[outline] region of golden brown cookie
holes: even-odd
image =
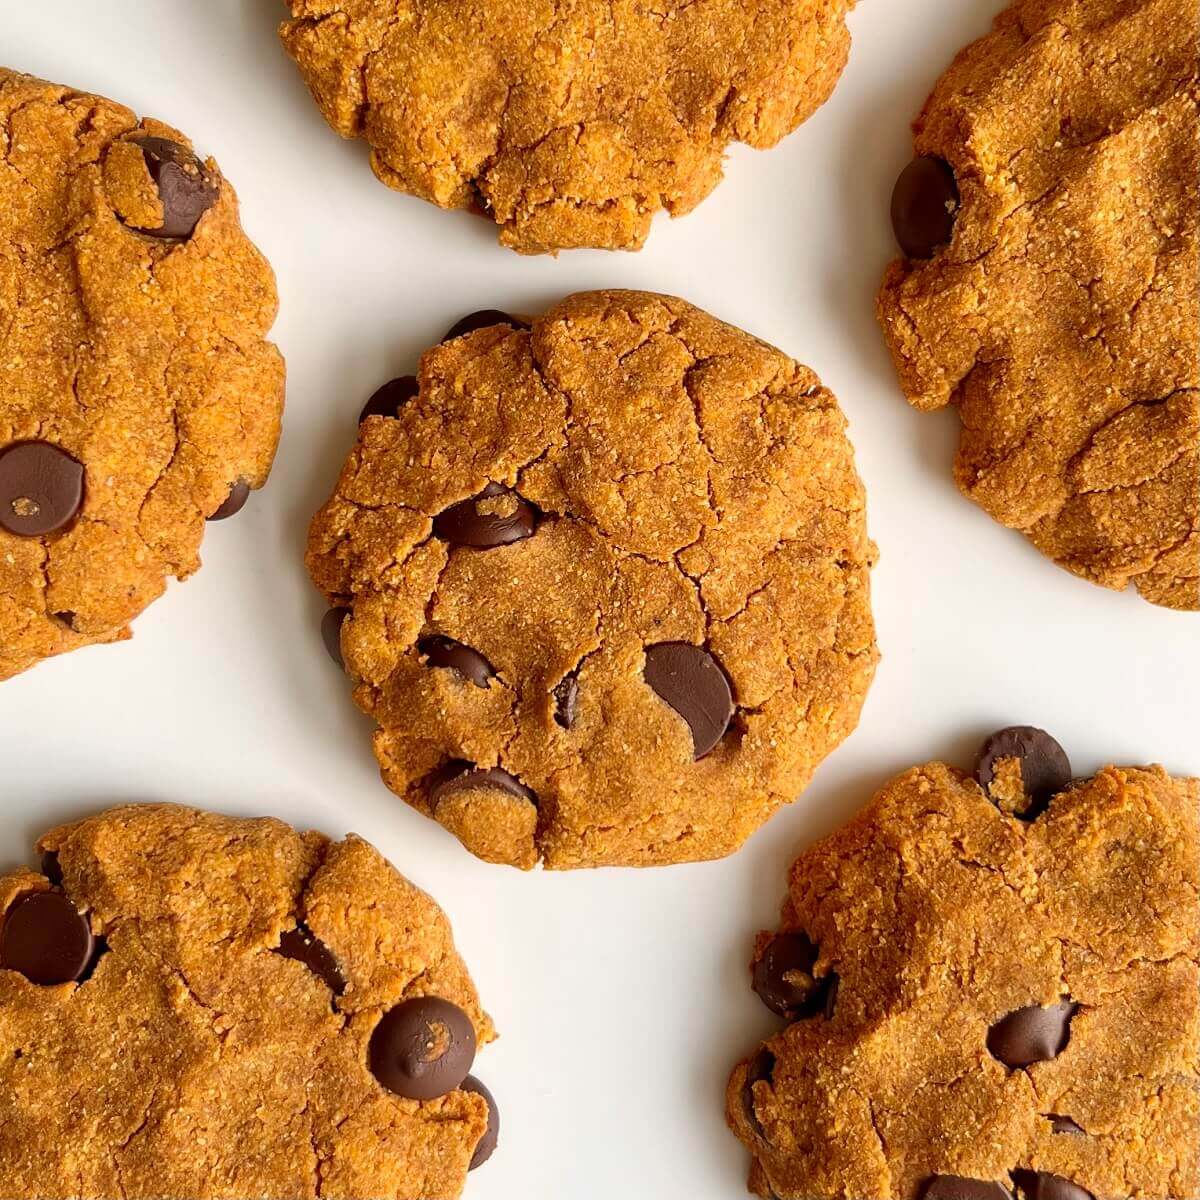
[[[293,17],[280,32],[328,123],[343,137],[367,140],[375,173],[386,184],[447,208],[472,208],[499,224],[501,243],[528,254],[576,247],[640,249],[656,211],[686,214],[716,186],[726,146],[734,140],[765,149],[793,130],[828,98],[846,62],[850,41],[844,18],[854,0],[765,0],[750,6],[734,0],[669,0],[661,4],[549,1],[516,6],[493,0],[447,4],[413,0],[288,0]]]
[[[751,1192],[780,1200],[1192,1200],[1200,1194],[1200,780],[1171,778],[1160,768],[1107,768],[1088,780],[1073,780],[1063,749],[1041,730],[1018,726],[987,739],[972,778],[940,762],[913,769],[890,782],[854,820],[795,860],[779,932],[760,934],[751,967],[754,991],[787,1025],[733,1071],[726,1100],[729,1125],[752,1154]]]
[[[18,869],[0,878],[0,1190],[8,1200],[159,1200],[245,1200],[249,1197],[314,1200],[452,1200],[494,1143],[495,1108],[469,1072],[475,1049],[495,1036],[440,910],[364,841],[352,835],[338,844],[269,819],[245,820],[168,805],[119,807],[44,835],[41,873]]]
[[[278,437],[283,395],[283,363],[265,337],[276,314],[276,294],[271,269],[240,229],[235,195],[212,161],[201,162],[180,133],[105,99],[0,70],[0,681],[53,654],[129,637],[129,622],[163,591],[167,577],[185,578],[196,570],[205,520],[230,516],[267,477]]]
[[[387,786],[487,860],[520,866],[650,865],[722,857],[804,788],[817,764],[853,729],[876,662],[863,494],[838,404],[810,370],[756,339],[674,298],[635,292],[596,292],[573,295],[531,322],[493,312],[467,318],[421,360],[420,377],[393,381],[372,398],[335,492],[311,525],[308,555],[311,576],[333,606],[325,631],[355,682],[355,701],[379,726],[373,742]]]
[[[1153,604],[1200,609],[1200,212],[1195,193],[1200,172],[1199,10],[1193,0],[1019,0],[999,17],[992,32],[963,51],[939,82],[914,127],[917,158],[898,180],[891,212],[905,258],[889,267],[878,302],[879,315],[909,402],[922,409],[956,405],[963,425],[955,476],[961,489],[997,520],[1026,534],[1039,550],[1078,575],[1112,588],[1133,584]]]

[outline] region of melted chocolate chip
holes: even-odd
[[[531,328],[529,323],[508,313],[498,310],[478,310],[463,317],[452,326],[442,338],[444,343],[481,329],[501,325],[520,330],[527,330]]]
[[[375,391],[363,407],[359,416],[360,424],[370,416],[395,417],[400,409],[419,394],[419,384],[416,376],[408,375],[391,380]]]
[[[920,1194],[920,1200],[1013,1200],[1012,1193],[1005,1185],[997,1181],[986,1181],[951,1175],[937,1175],[930,1179]]]
[[[474,1170],[485,1163],[492,1156],[498,1144],[500,1125],[500,1115],[495,1099],[487,1087],[473,1075],[468,1075],[461,1085],[461,1090],[473,1093],[482,1097],[488,1105],[488,1120],[486,1130],[477,1145],[467,1170]]]
[[[897,241],[906,256],[916,259],[928,259],[951,240],[959,206],[959,195],[954,174],[948,163],[936,156],[917,157],[905,167],[896,181],[891,200],[891,219]]]
[[[330,657],[339,668],[345,669],[340,640],[342,628],[351,611],[347,608],[332,608],[324,614],[321,623],[321,635],[323,643]]]
[[[147,169],[157,188],[163,211],[162,225],[157,228],[138,228],[137,232],[165,239],[185,239],[191,236],[201,217],[216,203],[220,193],[219,182],[195,154],[179,143],[161,137],[145,136],[129,139],[142,149]]]
[[[440,801],[451,795],[467,790],[489,788],[501,791],[537,806],[537,795],[512,774],[498,767],[479,769],[462,761],[452,764],[442,775],[440,781],[435,784],[431,794],[431,802],[435,808]]]
[[[997,764],[1003,759],[1015,759],[1019,761],[1023,791],[1032,799],[1029,807],[1021,816],[1031,820],[1044,810],[1050,799],[1068,786],[1072,779],[1070,762],[1060,744],[1043,730],[1029,726],[1013,726],[998,731],[985,740],[978,755],[975,776],[985,792],[993,781]]]
[[[647,647],[644,671],[645,681],[658,696],[686,721],[692,733],[695,760],[701,759],[717,745],[728,727],[734,711],[732,690],[727,677],[714,656],[706,648],[683,642],[667,642]]]
[[[763,1081],[772,1082],[776,1061],[774,1054],[766,1048],[761,1048],[751,1060],[748,1066],[742,1092],[742,1103],[747,1120],[756,1135],[761,1138],[765,1138],[765,1131],[755,1112],[753,1088],[755,1084]]]
[[[246,481],[238,480],[231,486],[228,496],[222,503],[206,520],[212,522],[221,521],[229,518],[239,513],[246,503],[251,490]]]
[[[1065,1177],[1047,1172],[1020,1169],[1013,1172],[1013,1177],[1022,1200],[1095,1200],[1094,1194]]]
[[[831,1008],[830,993],[834,990],[836,976],[830,974],[817,979],[811,971],[818,957],[818,947],[802,932],[777,933],[766,946],[755,964],[752,979],[753,990],[771,1011],[791,1022],[825,1012],[828,1004]]]
[[[474,1059],[477,1037],[470,1019],[462,1009],[439,997],[427,996],[401,1002],[384,1015],[372,1033],[368,1050],[370,1069],[382,1085],[400,1096],[421,1101],[435,1099],[457,1089],[466,1078]]]
[[[95,944],[87,918],[60,892],[35,892],[21,897],[8,909],[0,936],[0,966],[19,972],[36,985],[52,985],[81,980],[92,964]]]
[[[0,527],[17,536],[36,537],[58,532],[75,518],[83,505],[85,472],[82,465],[60,448],[45,441],[27,441],[14,444],[0,452]]]
[[[1058,1056],[1067,1046],[1070,1036],[1070,1022],[1080,1006],[1069,1000],[1050,1006],[1029,1006],[1016,1010],[994,1023],[988,1031],[986,1042],[988,1050],[996,1059],[1012,1069],[1023,1068],[1037,1062],[1050,1060]]]
[[[303,922],[281,934],[279,946],[274,952],[286,958],[301,962],[324,982],[335,995],[340,996],[346,991],[346,981],[335,957],[325,943],[316,937]]]
[[[555,687],[553,693],[555,703],[554,718],[557,724],[564,729],[572,729],[578,714],[578,702],[579,686],[576,673],[572,672],[563,678]]]
[[[482,549],[488,549],[510,544],[533,536],[537,526],[537,510],[514,491],[492,482],[478,495],[450,506],[433,519],[433,531],[438,538],[453,544]],[[507,498],[502,502],[497,502],[500,497]]]
[[[427,637],[418,642],[418,650],[426,659],[427,665],[432,668],[442,668],[452,670],[481,689],[488,688],[490,679],[497,674],[489,661],[479,652],[464,644],[442,636]]]

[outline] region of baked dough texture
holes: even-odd
[[[273,321],[277,302],[272,272],[240,228],[235,195],[213,162],[193,165],[202,213],[191,235],[148,234],[182,215],[165,209],[137,139],[165,138],[190,159],[182,134],[110,101],[0,68],[0,454],[24,442],[49,443],[59,462],[83,464],[83,505],[65,526],[39,537],[11,533],[0,516],[0,680],[54,654],[129,637],[129,622],[164,591],[166,577],[185,578],[195,571],[205,520],[223,507],[232,490],[264,484],[279,434],[284,375],[281,357],[264,338]]]
[[[299,833],[273,819],[245,820],[168,805],[126,806],[50,831],[39,841],[62,893],[83,913],[104,947],[86,981],[43,986],[10,969],[0,969],[0,1190],[8,1200],[318,1200],[449,1200],[460,1195],[469,1163],[487,1124],[487,1103],[461,1088],[428,1102],[405,1099],[381,1087],[368,1066],[368,1041],[383,1012],[410,997],[438,995],[466,1011],[481,1045],[494,1036],[440,909],[357,836],[336,843],[315,832]],[[303,962],[279,954],[281,939],[301,921],[332,953],[346,988],[339,996]],[[51,890],[52,879],[27,869],[0,876],[0,938],[22,897]]]
[[[963,425],[955,476],[962,491],[1069,571],[1110,588],[1132,584],[1152,603],[1180,609],[1200,609],[1200,253],[1198,249],[1200,155],[1199,10],[1193,0],[1020,0],[999,16],[992,32],[963,51],[937,85],[915,125],[916,152],[951,164],[961,201],[951,243],[927,260],[898,260],[887,271],[877,308],[909,402],[925,410],[955,404]]]
[[[340,646],[359,707],[378,723],[373,745],[387,786],[415,807],[449,827],[477,856],[525,868],[663,864],[724,856],[806,785],[815,767],[854,727],[876,663],[863,492],[837,402],[806,366],[675,298],[612,290],[572,295],[523,328],[498,323],[446,342],[422,356],[418,394],[392,417],[368,416],[331,497],[312,522],[307,559],[312,578],[331,604],[348,609]],[[509,544],[481,550],[439,536],[439,516],[490,485],[507,489],[480,507],[520,503],[537,510],[535,531]],[[651,648],[680,646],[703,667],[669,703],[653,685]],[[500,768],[513,785],[444,794],[447,770]]]
[[[369,142],[373,169],[382,182],[447,208],[475,207],[498,224],[501,243],[528,254],[580,247],[638,249],[658,209],[680,216],[696,206],[720,180],[723,152],[732,140],[767,149],[793,130],[828,98],[845,64],[850,42],[844,18],[853,0],[666,0],[652,5],[639,0],[545,0],[516,6],[495,0],[289,0],[292,17],[280,32],[326,119],[340,135]]]
[[[1160,768],[1109,768],[1056,794],[1039,816],[1021,819],[1007,811],[1003,786],[988,794],[961,772],[934,762],[897,777],[849,824],[799,856],[791,871],[781,930],[808,936],[820,949],[813,973],[818,980],[836,976],[832,1016],[807,1015],[781,1030],[733,1072],[728,1095],[728,1123],[754,1157],[750,1188],[757,1196],[793,1200],[916,1200],[920,1197],[1043,1200],[1192,1200],[1200,1194],[1200,788],[1195,779],[1172,779]],[[1066,1003],[1069,1040],[1033,1051],[1031,1065],[1013,1068],[996,1026],[1011,1014],[1053,1016]],[[776,935],[761,934],[754,958],[760,963]]]

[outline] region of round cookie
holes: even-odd
[[[66,1196],[232,1200],[256,1197],[451,1200],[461,1194],[468,1169],[487,1157],[495,1102],[469,1073],[475,1049],[495,1036],[439,908],[353,834],[340,843],[269,819],[239,819],[168,805],[119,807],[44,835],[41,873],[20,868],[0,877],[0,1092],[5,1098],[0,1134],[0,1177],[11,1200]]]
[[[1019,0],[997,18],[994,30],[962,52],[939,82],[915,124],[916,161],[900,176],[893,199],[893,221],[906,258],[888,268],[877,307],[908,401],[923,410],[954,403],[963,422],[955,475],[960,488],[995,519],[1024,533],[1040,551],[1078,575],[1111,588],[1132,584],[1150,602],[1180,609],[1200,609],[1200,219],[1195,193],[1200,161],[1197,7],[1191,0]]]
[[[386,184],[446,208],[470,208],[498,224],[501,243],[528,254],[578,247],[640,249],[656,211],[686,214],[719,183],[724,151],[731,141],[767,149],[793,130],[828,98],[846,62],[850,38],[844,19],[854,0],[763,0],[752,6],[732,0],[671,0],[655,5],[589,0],[569,5],[552,1],[516,7],[494,0],[441,5],[420,0],[288,0],[293,17],[280,32],[328,123],[343,137],[367,140],[375,173]]]
[[[759,934],[750,977],[755,992],[784,1025],[733,1071],[727,1095],[728,1124],[754,1157],[749,1189],[759,1197],[785,1200],[1103,1200],[1129,1196],[1190,1200],[1200,1187],[1200,780],[1170,778],[1161,768],[1106,768],[1090,779],[1073,779],[1063,749],[1041,730],[1021,726],[995,734],[980,751],[974,778],[940,762],[913,769],[890,782],[856,818],[793,863],[780,930]]]
[[[240,229],[235,195],[213,162],[197,159],[181,134],[110,101],[0,68],[0,505],[0,680],[55,654],[129,637],[129,622],[163,591],[167,577],[185,578],[197,569],[205,520],[231,516],[265,481],[278,439],[284,374],[280,355],[264,338],[276,314],[276,294],[271,269]]]
[[[865,531],[864,496],[838,404],[811,371],[758,340],[674,298],[634,292],[596,292],[573,295],[531,322],[494,313],[424,355],[418,380],[397,379],[373,396],[334,493],[311,525],[307,565],[331,606],[325,637],[356,683],[355,700],[378,725],[373,745],[389,788],[456,834],[478,857],[525,868],[660,864],[722,857],[804,788],[817,765],[854,727],[877,660],[868,589],[874,550]]]

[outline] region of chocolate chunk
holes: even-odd
[[[427,665],[433,668],[443,668],[452,670],[482,689],[488,688],[490,679],[497,674],[489,661],[479,652],[464,644],[443,636],[435,636],[422,639],[418,642],[418,651],[426,657]]]
[[[761,1138],[765,1138],[765,1131],[755,1112],[753,1088],[756,1083],[764,1081],[773,1082],[773,1074],[777,1060],[773,1053],[764,1047],[760,1049],[750,1061],[748,1065],[742,1092],[742,1102],[746,1117],[755,1134]]]
[[[1021,816],[1031,819],[1043,811],[1051,798],[1066,788],[1071,781],[1071,766],[1066,754],[1058,742],[1043,730],[1028,726],[1013,726],[998,731],[985,740],[978,755],[974,776],[986,792],[995,777],[996,766],[1003,759],[1019,760],[1023,792],[1031,798],[1032,804]]]
[[[58,447],[44,441],[27,441],[15,444],[0,452],[0,526],[16,536],[37,537],[60,531],[75,518],[83,504],[85,471],[80,463]]]
[[[301,962],[324,982],[335,995],[340,996],[346,991],[346,981],[335,957],[326,945],[312,933],[303,922],[296,927],[285,931],[281,934],[279,947],[274,951],[283,957]]]
[[[537,509],[522,498],[515,491],[492,482],[478,495],[450,506],[433,519],[433,531],[438,538],[453,544],[485,549],[511,544],[532,536],[537,528]],[[481,505],[485,501],[496,501],[500,497],[506,497],[505,502]]]
[[[232,485],[226,500],[206,519],[211,522],[224,520],[237,514],[244,506],[250,494],[251,489],[245,481],[239,480]]]
[[[47,850],[42,854],[40,864],[41,873],[47,878],[50,883],[56,887],[61,887],[63,883],[63,877],[57,851]]]
[[[92,962],[95,943],[86,917],[61,892],[37,892],[25,895],[12,905],[5,916],[0,943],[0,966],[19,972],[36,985],[54,985],[82,979]]]
[[[1013,1172],[1013,1177],[1022,1200],[1096,1200],[1093,1194],[1065,1177],[1047,1172],[1020,1169]]]
[[[1070,1022],[1080,1006],[1070,1000],[1046,1007],[1035,1005],[1018,1009],[997,1021],[989,1029],[986,1041],[987,1047],[992,1056],[1010,1068],[1022,1068],[1037,1062],[1050,1060],[1058,1056],[1067,1046],[1070,1036]]]
[[[478,310],[463,317],[452,326],[442,338],[444,343],[481,329],[499,325],[504,325],[517,330],[527,330],[531,328],[529,323],[508,313],[498,310]]]
[[[818,957],[818,947],[802,932],[777,933],[766,946],[754,967],[752,978],[752,988],[769,1009],[790,1022],[825,1012],[837,976],[831,974],[818,978],[813,976],[812,969]]]
[[[434,807],[444,798],[462,791],[485,788],[494,788],[531,803],[536,807],[538,802],[535,793],[512,774],[498,767],[478,769],[467,763],[459,761],[452,765],[444,772],[432,790],[431,801]]]
[[[419,394],[419,383],[415,376],[407,375],[393,379],[375,391],[363,407],[359,416],[360,424],[370,416],[395,417],[400,409]]]
[[[555,704],[554,719],[559,726],[569,730],[574,724],[577,717],[579,687],[576,673],[572,672],[563,678],[555,687],[553,693]]]
[[[488,1120],[486,1130],[477,1145],[469,1165],[469,1170],[475,1170],[490,1158],[498,1145],[500,1122],[498,1107],[494,1098],[488,1088],[472,1075],[468,1075],[461,1085],[461,1090],[473,1093],[482,1097],[488,1105]]]
[[[178,143],[161,137],[146,136],[130,139],[142,149],[147,169],[157,188],[163,211],[162,225],[156,229],[138,228],[137,232],[165,239],[185,239],[190,237],[203,214],[217,202],[220,190],[218,180],[194,153]]]
[[[371,1070],[382,1085],[398,1095],[415,1100],[431,1100],[455,1090],[463,1083],[473,1062],[476,1048],[476,1035],[471,1021],[462,1009],[440,997],[427,996],[401,1002],[386,1013],[372,1033],[368,1050]]]
[[[920,1195],[920,1200],[1013,1200],[1012,1193],[1005,1185],[997,1181],[986,1181],[950,1175],[938,1175],[931,1178]]]
[[[891,200],[891,220],[897,241],[906,256],[915,259],[929,259],[941,247],[950,243],[959,207],[959,195],[954,174],[948,163],[937,157],[926,156],[916,158],[905,167],[896,181]]]
[[[339,668],[345,669],[340,640],[342,627],[350,614],[349,608],[331,608],[324,615],[321,622],[321,636],[325,647],[330,657]]]
[[[1086,1131],[1071,1118],[1067,1116],[1056,1114],[1047,1114],[1047,1118],[1050,1122],[1054,1134],[1086,1136]]]
[[[729,680],[713,655],[706,648],[683,642],[667,642],[647,647],[644,674],[645,681],[658,696],[686,721],[692,732],[695,760],[701,759],[713,749],[724,735],[734,711],[734,702]]]

